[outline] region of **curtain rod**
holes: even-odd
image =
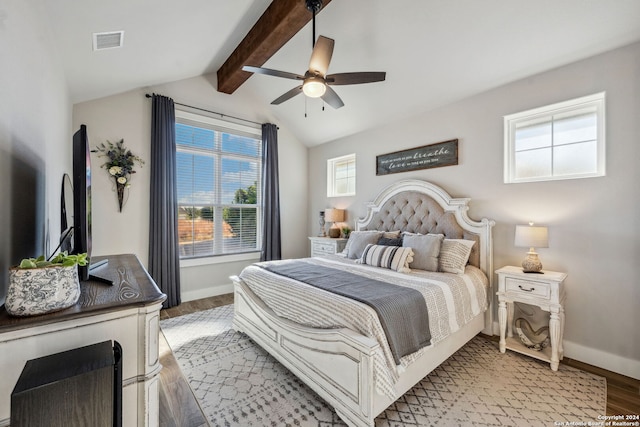
[[[246,119],[241,118],[221,113],[201,108],[185,104],[179,103],[174,101],[174,104],[206,112],[218,115],[222,118],[226,117],[254,124],[261,126],[262,126],[262,123],[260,123]],[[152,96],[153,95],[147,94],[145,94],[146,98],[151,98]]]

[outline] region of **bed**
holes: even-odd
[[[384,269],[342,256],[331,256],[253,265],[248,267],[238,276],[233,277],[235,298],[233,327],[236,331],[245,333],[297,376],[333,407],[340,418],[350,426],[374,426],[374,418],[477,334],[481,332],[491,335],[493,330],[493,286],[492,229],[494,222],[486,218],[476,222],[467,216],[469,198],[451,198],[446,191],[431,183],[418,180],[402,180],[387,187],[368,205],[365,217],[357,221],[355,229],[359,236],[368,233],[413,233],[417,235],[439,234],[449,241],[474,242],[463,274],[440,273],[411,269],[410,273],[400,269]],[[453,314],[443,311],[444,320],[430,322],[431,344],[401,358],[390,351],[374,310],[362,303],[309,286],[290,277],[283,277],[268,269],[272,265],[288,265],[308,265],[312,268],[335,268],[348,274],[373,277],[391,283],[416,289],[423,294],[429,308],[429,319],[435,318],[435,312],[441,311],[436,304],[433,311],[427,288],[436,288],[452,306],[461,307]],[[353,318],[363,318],[364,326],[344,313],[360,310]],[[460,303],[456,296],[467,292],[471,297]]]

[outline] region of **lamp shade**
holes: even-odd
[[[548,231],[547,227],[526,225],[516,225],[515,238],[515,247],[544,248],[548,248]]]
[[[340,222],[344,221],[344,216],[345,211],[342,209],[326,209],[325,212],[325,220],[328,222]]]

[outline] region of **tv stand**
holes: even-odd
[[[111,279],[103,277],[98,276],[96,275],[90,274],[88,278],[88,281],[94,282],[98,282],[106,284],[113,286],[115,284],[114,283]]]
[[[2,357],[2,374],[0,378],[0,427],[10,425],[10,396],[26,361],[84,346],[110,340],[119,342],[122,347],[122,403],[123,425],[156,427],[159,423],[159,374],[161,367],[159,360],[159,312],[165,297],[134,254],[103,257],[95,257],[95,261],[108,258],[108,264],[101,267],[100,276],[113,281],[113,286],[105,286],[100,281],[90,280],[81,282],[81,296],[75,305],[64,310],[39,316],[23,317],[10,317],[4,307],[0,307],[0,353]]]
[[[108,257],[107,259],[103,259],[96,261],[90,262],[89,267],[89,272],[90,272],[95,269],[99,268],[103,266],[108,265]]]
[[[96,274],[95,275],[95,270],[102,268],[100,267],[108,266],[108,258],[106,259],[102,259],[95,261],[90,262],[88,270],[89,272],[88,281],[93,281],[107,284],[113,286],[115,281],[111,278]]]

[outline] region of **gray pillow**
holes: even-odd
[[[392,238],[401,238],[401,236],[402,232],[399,230],[395,230],[393,231],[384,231],[382,237],[391,239]]]
[[[405,233],[403,236],[403,247],[411,247],[414,253],[413,262],[409,265],[413,269],[417,269],[429,271],[438,271],[438,259],[442,242],[444,239],[444,235],[440,234],[431,234],[423,235],[419,234]]]
[[[377,245],[392,246],[402,246],[402,239],[401,237],[397,238],[387,238],[383,236],[378,239]]]
[[[378,240],[384,233],[380,231],[352,231],[349,236],[345,249],[348,259],[357,259],[361,258],[365,248],[369,244],[376,244]]]

